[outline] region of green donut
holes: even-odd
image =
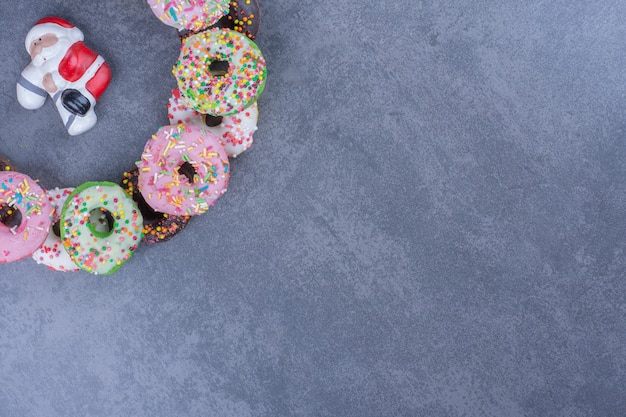
[[[61,213],[61,238],[64,247],[78,267],[88,272],[96,274],[111,274],[118,270],[132,255],[142,238],[143,218],[136,204],[124,191],[119,185],[111,182],[87,182],[78,187],[68,196]]]
[[[186,105],[202,113],[217,116],[227,116],[241,112],[252,105],[264,91],[267,74],[266,62],[257,45],[246,36],[234,30],[216,28],[187,37],[183,42],[178,60],[172,71],[177,80],[180,92]]]

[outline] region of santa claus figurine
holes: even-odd
[[[70,135],[77,135],[91,129],[97,121],[94,106],[111,81],[111,70],[102,57],[83,44],[84,36],[80,30],[66,20],[56,17],[47,17],[38,21],[27,34],[25,44],[32,61],[22,72],[17,85],[17,97],[20,104],[27,109],[36,109],[41,107],[49,94],[55,104]]]

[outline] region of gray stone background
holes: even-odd
[[[107,277],[52,272],[29,260],[0,266],[0,416],[626,416],[626,289],[625,276],[626,134],[626,2],[560,0],[548,1],[262,1],[262,25],[257,41],[269,64],[269,81],[261,99],[259,127],[253,148],[233,162],[229,192],[174,240],[157,246],[143,246],[117,274]],[[139,157],[146,140],[167,120],[166,104],[175,81],[170,72],[180,46],[175,30],[157,21],[143,0],[24,1],[3,8],[0,151],[46,188],[65,187],[95,180],[116,181]],[[95,129],[78,137],[68,137],[51,102],[38,111],[21,110],[15,99],[15,82],[29,59],[22,43],[33,22],[48,14],[68,18],[86,33],[86,43],[107,59],[115,75],[96,109],[100,119]]]

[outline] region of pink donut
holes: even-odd
[[[239,113],[229,116],[220,116],[204,115],[193,109],[186,106],[180,94],[180,90],[177,88],[172,90],[172,94],[168,104],[168,115],[171,124],[185,123],[183,124],[195,123],[217,136],[229,157],[235,157],[247,150],[253,144],[253,136],[257,129],[258,113],[258,106],[256,102],[246,109]]]
[[[181,30],[185,29],[195,31],[202,30],[214,24],[223,16],[229,13],[230,4],[230,0],[147,0],[150,7],[153,12],[163,23]]]
[[[56,189],[46,191],[46,196],[54,209],[52,221],[52,226],[43,244],[33,253],[32,257],[37,263],[45,265],[52,270],[64,272],[75,272],[81,270],[74,262],[63,246],[60,236],[60,230],[56,230],[64,204],[67,198],[75,188],[62,188],[64,189],[54,188]]]
[[[155,211],[175,215],[195,215],[203,213],[226,191],[229,177],[229,168],[228,157],[216,136],[194,124],[163,126],[146,144],[141,159],[137,164],[139,171],[138,185],[145,200]]]
[[[52,207],[47,198],[43,189],[30,177],[13,171],[0,172],[0,205],[7,205],[15,207],[21,213],[21,223],[11,228],[0,222],[0,264],[21,260],[29,256],[43,243],[47,236],[50,228],[52,216]]]

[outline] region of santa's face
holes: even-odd
[[[29,51],[33,64],[40,67],[46,60],[58,54],[59,50],[59,38],[54,34],[45,34],[40,37],[32,41],[29,47]]]

